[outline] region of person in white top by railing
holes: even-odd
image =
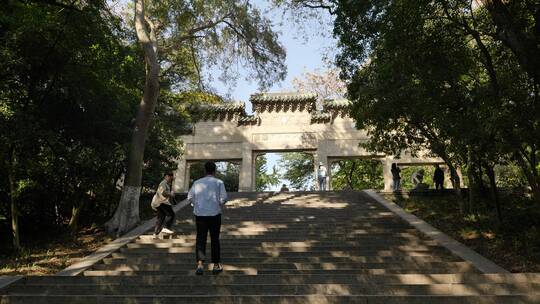
[[[220,262],[220,242],[219,237],[221,225],[221,218],[222,206],[227,202],[227,195],[223,181],[215,177],[216,169],[215,163],[208,161],[205,165],[206,176],[195,181],[188,193],[188,199],[193,206],[193,211],[195,216],[197,229],[196,246],[196,259],[197,263],[196,274],[202,275],[204,271],[204,264],[206,257],[206,244],[208,232],[210,232],[211,244],[211,257],[213,265],[213,273],[218,274],[224,270]]]

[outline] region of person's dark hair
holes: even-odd
[[[392,169],[396,169],[397,168],[397,164],[396,163],[392,163],[391,169],[392,167]]]
[[[213,162],[206,162],[205,165],[204,164],[206,174],[215,174],[216,170],[216,164]]]
[[[163,175],[166,176],[174,176],[173,172],[167,172]]]

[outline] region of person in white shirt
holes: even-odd
[[[197,262],[196,275],[202,275],[204,271],[204,264],[206,257],[206,244],[208,232],[210,233],[211,243],[211,258],[213,265],[213,273],[218,274],[224,270],[220,262],[220,242],[219,238],[221,225],[221,218],[222,206],[227,202],[227,195],[223,181],[215,177],[216,169],[215,163],[208,161],[205,165],[206,176],[195,181],[188,193],[188,199],[193,206],[193,210],[196,220],[197,233],[196,240],[196,260]]]
[[[165,174],[164,178],[159,185],[157,190],[155,194],[152,199],[151,206],[153,210],[157,211],[157,220],[155,226],[153,238],[155,239],[159,238],[159,234],[162,232],[165,234],[173,234],[173,231],[171,229],[175,219],[175,214],[172,208],[170,200],[174,197],[174,193],[172,191],[171,186],[173,178],[173,173],[170,172]],[[164,221],[166,226],[163,228]],[[167,221],[164,220],[168,217]]]
[[[318,170],[318,176],[319,190],[322,191],[326,191],[326,184],[327,170],[323,163],[321,162],[320,162]]]

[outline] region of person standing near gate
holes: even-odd
[[[435,184],[435,188],[438,189],[444,189],[444,173],[442,169],[440,168],[438,164],[436,164],[434,173],[433,180]]]
[[[401,186],[400,184],[401,180],[400,174],[401,170],[397,165],[396,163],[392,163],[391,167],[391,171],[393,183],[392,187],[393,191],[399,191]]]
[[[215,177],[216,169],[215,163],[208,161],[205,165],[205,170],[206,176],[195,181],[188,193],[187,199],[192,203],[194,209],[193,211],[195,216],[197,233],[196,240],[196,260],[197,264],[196,275],[202,275],[204,271],[204,263],[206,259],[206,244],[208,232],[210,233],[211,243],[211,258],[213,265],[213,273],[218,274],[224,270],[220,262],[220,235],[222,206],[227,202],[227,195],[223,181]]]
[[[322,191],[326,191],[326,186],[327,170],[323,163],[321,162],[320,162],[317,174],[318,176],[319,190]]]
[[[173,178],[173,172],[169,172],[165,174],[164,179],[160,183],[156,192],[152,199],[151,206],[157,213],[157,218],[153,235],[154,239],[158,239],[161,232],[165,234],[173,234],[171,228],[174,223],[175,218],[175,214],[172,208],[171,203],[171,199],[174,198],[174,194],[171,189],[172,182]],[[164,221],[166,226],[163,228]],[[167,221],[164,220],[168,217]]]

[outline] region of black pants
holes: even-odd
[[[175,214],[173,210],[171,205],[165,204],[161,204],[161,205],[157,207],[157,219],[154,232],[155,234],[159,234],[161,231],[163,227],[163,223],[165,222],[165,227],[169,229],[171,228],[174,222],[175,218]],[[165,221],[166,217],[168,217],[166,223]]]
[[[443,182],[444,181],[435,181],[435,185],[436,189],[444,189]]]
[[[221,214],[214,216],[196,216],[197,237],[196,238],[196,258],[197,262],[202,261],[204,262],[206,258],[206,245],[208,232],[210,232],[211,244],[211,253],[212,263],[220,263],[220,240],[219,240],[221,224]]]

